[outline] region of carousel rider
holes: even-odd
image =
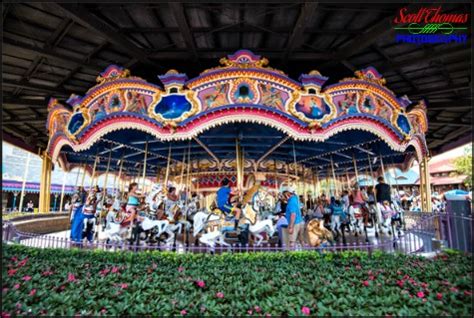
[[[172,218],[174,216],[172,210],[173,208],[179,200],[179,195],[177,194],[177,190],[175,187],[171,186],[168,189],[166,196],[165,205],[165,213],[166,213],[168,217]]]
[[[126,207],[126,216],[122,223],[122,226],[127,226],[131,224],[132,224],[135,219],[138,212],[138,208],[140,204],[140,200],[144,198],[143,194],[138,193],[138,185],[135,181],[129,185],[128,198],[127,204]]]
[[[231,190],[228,179],[223,179],[221,184],[221,188],[217,192],[217,208],[221,211],[227,216],[233,215],[235,218],[235,227],[237,228],[240,217],[241,211],[240,209],[231,203],[231,198],[234,194]]]
[[[94,233],[93,228],[95,221],[95,214],[97,203],[97,190],[94,186],[91,190],[85,201],[85,205],[81,200],[79,196],[76,202],[77,202],[74,206],[74,211],[71,228],[71,237],[72,241],[81,242],[85,236],[89,242],[92,242]]]

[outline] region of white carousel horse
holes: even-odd
[[[394,230],[395,223],[399,223],[397,225],[398,235],[401,235],[402,219],[402,215],[403,211],[398,205],[393,203],[389,204],[388,202],[383,202],[385,204],[377,203],[377,209],[381,216],[379,224],[380,230],[381,228],[382,233],[390,235],[392,230]]]
[[[225,216],[222,214],[207,213],[203,211],[199,211],[194,215],[193,222],[193,236],[196,237],[200,233],[206,229],[207,233],[202,234],[199,240],[201,243],[206,245],[212,248],[214,248],[217,243],[223,246],[230,246],[225,240],[225,231],[221,231],[223,226],[228,225],[229,230],[231,225],[225,223]],[[234,222],[232,219],[229,223]]]
[[[268,235],[268,238],[271,238],[275,232],[275,228],[273,218],[275,217],[272,215],[268,215],[266,219],[259,219],[258,214],[259,209],[261,206],[261,197],[257,188],[257,192],[253,195],[251,204],[245,205],[242,210],[243,216],[245,220],[245,224],[249,224],[249,232],[257,239],[255,246],[260,246],[264,237],[260,234],[265,233]]]
[[[349,208],[350,223],[354,230],[356,234],[361,234],[364,229],[363,211],[363,207],[361,206],[355,206],[351,205]]]

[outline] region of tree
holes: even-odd
[[[465,153],[462,157],[456,158],[454,162],[455,168],[458,173],[462,175],[466,175],[466,180],[465,178],[464,183],[470,188],[472,185],[472,145],[465,149]]]

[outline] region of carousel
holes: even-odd
[[[372,66],[355,72],[355,76],[331,85],[324,85],[328,78],[314,70],[294,80],[281,71],[270,67],[267,59],[244,49],[219,60],[221,66],[203,71],[198,77],[190,79],[183,73],[172,70],[158,77],[161,83],[150,83],[141,78],[132,76],[127,69],[112,64],[97,77],[97,84],[83,96],[72,95],[65,106],[53,98],[49,101],[47,127],[50,137],[47,149],[42,154],[43,162],[39,212],[48,212],[52,166],[57,164],[67,171],[78,167],[91,174],[92,184],[84,184],[84,178],[78,178],[77,187],[92,189],[84,196],[77,194],[75,207],[94,206],[93,217],[79,218],[79,228],[97,227],[87,239],[120,242],[127,240],[138,244],[173,243],[183,244],[226,245],[234,234],[245,244],[250,236],[256,245],[277,236],[278,203],[280,190],[292,188],[299,197],[306,220],[309,245],[316,246],[329,239],[337,228],[319,219],[310,219],[318,198],[341,198],[363,180],[369,180],[375,187],[376,179],[393,166],[405,171],[417,160],[420,170],[422,211],[431,211],[428,165],[429,155],[425,137],[427,129],[426,105],[423,100],[412,103],[406,96],[398,97],[387,87],[381,75]],[[223,184],[228,184],[234,194],[233,201],[241,212],[236,220],[216,207],[216,193]],[[126,226],[118,215],[125,212],[129,187],[135,183],[140,201]],[[369,224],[358,209],[352,209],[348,221],[354,231]],[[374,212],[373,225],[383,226],[386,218]],[[115,192],[106,194],[102,189],[113,177]],[[71,212],[73,228],[82,210],[74,207]],[[105,185],[97,184],[98,176],[105,174]]]

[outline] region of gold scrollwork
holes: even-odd
[[[73,112],[65,128],[65,133],[70,140],[75,141],[77,140],[76,136],[90,123],[90,116],[88,113],[88,108],[84,106],[80,105],[76,105],[74,108]],[[82,125],[73,133],[72,134],[69,130],[69,125],[74,116],[80,113],[84,119],[84,121]]]
[[[399,132],[401,132],[404,137],[404,139],[408,141],[411,137],[410,132],[414,131],[410,121],[408,115],[407,117],[406,113],[401,109],[396,111],[394,110],[392,111],[391,124],[399,130]],[[399,115],[404,115],[407,120],[407,122],[410,128],[409,131],[409,133],[404,132],[398,124],[397,122]]]

